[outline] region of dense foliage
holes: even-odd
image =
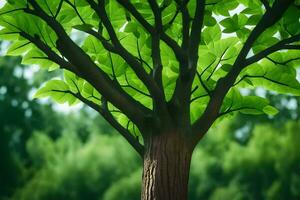
[[[136,122],[128,111],[106,93],[104,88],[95,88],[95,82],[81,70],[89,71],[88,66],[99,68],[96,74],[103,76],[106,81],[99,83],[103,85],[110,84],[110,90],[114,91],[126,99],[130,95],[137,106],[141,104],[149,109],[154,109],[157,94],[155,83],[152,83],[151,74],[158,79],[157,83],[158,87],[161,81],[165,101],[171,101],[175,94],[176,81],[184,70],[182,65],[179,48],[189,48],[185,37],[194,39],[185,32],[186,25],[185,17],[197,15],[196,9],[202,5],[197,1],[188,1],[180,7],[180,1],[158,1],[160,12],[161,21],[157,21],[158,16],[153,17],[153,5],[139,1],[100,1],[98,6],[93,0],[77,0],[73,1],[65,0],[37,1],[9,0],[0,11],[1,30],[1,38],[13,41],[7,53],[9,55],[22,55],[22,63],[27,64],[36,64],[54,71],[60,67],[65,69],[65,75],[63,80],[51,80],[39,90],[36,96],[41,97],[50,96],[55,100],[61,103],[67,102],[71,104],[76,103],[78,98],[94,107],[102,103],[108,103],[108,109],[118,121],[134,135],[139,134],[139,129],[135,127]],[[207,0],[205,7],[205,12],[199,49],[199,59],[196,63],[196,76],[191,88],[190,101],[190,115],[192,123],[204,113],[220,78],[229,76],[233,65],[241,71],[235,82],[224,99],[220,112],[220,117],[235,111],[251,114],[277,114],[276,108],[270,106],[268,100],[257,96],[241,95],[239,88],[253,88],[259,86],[281,93],[300,95],[300,85],[296,78],[296,68],[299,64],[299,55],[297,42],[299,38],[299,2],[295,1],[287,10],[275,19],[271,14],[276,15],[276,9],[281,4],[286,7],[291,2],[277,1],[220,0],[214,1]],[[242,66],[236,66],[236,60],[249,36],[256,31],[255,26],[266,30],[259,30],[247,51],[248,56]],[[155,34],[151,32],[153,26],[159,29],[161,38],[154,38]],[[270,24],[266,24],[265,19],[268,12],[270,13]],[[80,62],[75,60],[73,54],[83,58]],[[279,53],[279,49],[288,49]],[[99,93],[105,93],[103,98]]]

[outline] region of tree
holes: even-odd
[[[239,89],[261,86],[279,93],[300,94],[300,85],[296,78],[296,67],[299,63],[300,36],[299,9],[299,1],[291,0],[254,1],[246,0],[149,0],[145,2],[137,0],[119,0],[113,1],[97,0],[9,0],[1,10],[1,38],[13,41],[8,51],[8,55],[22,55],[24,64],[38,64],[51,70],[64,69],[64,80],[50,80],[37,92],[36,97],[44,97],[49,96],[61,103],[67,102],[73,104],[80,100],[98,112],[123,136],[142,157],[144,163],[142,199],[186,199],[190,162],[193,150],[211,126],[217,121],[236,112],[251,114],[276,114],[277,110],[269,104],[267,100],[258,96],[242,95]]]

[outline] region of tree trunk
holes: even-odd
[[[173,133],[175,134],[165,134],[152,136],[151,138],[146,141],[146,150],[144,156],[143,182],[142,191],[142,200],[187,200],[189,174],[191,158],[192,151],[188,147],[185,142],[184,138],[180,137],[180,135]]]

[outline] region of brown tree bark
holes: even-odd
[[[186,200],[188,191],[188,183],[192,150],[190,150],[186,144],[185,139],[179,135],[175,133],[169,133],[167,134],[161,134],[152,136],[151,138],[147,140],[145,153],[144,156],[143,182],[142,191],[142,200]]]

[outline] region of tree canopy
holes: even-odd
[[[299,67],[300,32],[299,11],[300,2],[291,0],[254,0],[192,0],[188,1],[172,0],[149,1],[107,0],[8,0],[0,11],[1,39],[12,41],[7,55],[22,55],[22,64],[37,64],[50,70],[64,69],[64,79],[50,80],[36,93],[36,97],[51,97],[59,103],[75,104],[80,100],[96,110],[114,127],[141,153],[143,148],[139,141],[140,132],[146,130],[150,125],[163,127],[175,122],[181,127],[191,130],[195,144],[216,120],[237,111],[248,114],[276,114],[277,110],[269,104],[268,100],[262,97],[241,94],[240,88],[252,88],[260,86],[281,93],[300,95],[300,85],[297,79],[296,67]],[[174,114],[177,118],[170,120],[169,113]]]

